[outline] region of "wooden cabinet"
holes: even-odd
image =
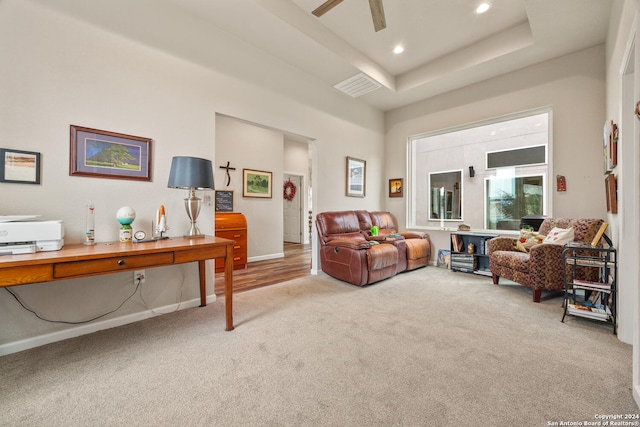
[[[235,241],[233,252],[233,270],[247,268],[247,225],[245,216],[241,213],[231,212],[226,213],[218,212],[215,215],[215,236],[228,239]],[[216,265],[215,269],[216,273],[224,271],[224,264],[223,260],[216,260]]]

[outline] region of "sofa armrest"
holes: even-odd
[[[408,232],[404,232],[398,233],[401,235],[406,239],[428,239],[428,234],[424,232],[414,231],[406,231]]]
[[[517,240],[516,238],[506,237],[496,237],[488,240],[488,252],[489,256],[492,252],[499,251],[515,251],[515,247]]]
[[[325,246],[330,247],[339,247],[348,248],[356,250],[368,249],[372,246],[367,240],[361,239],[336,239],[330,241],[325,244]]]
[[[562,266],[562,252],[565,246],[557,244],[548,243],[546,244],[539,244],[532,246],[529,252],[531,260],[535,262],[540,261],[543,263],[541,264],[548,263],[552,259],[557,259]]]
[[[562,252],[564,246],[551,243],[540,243],[542,244],[532,246],[529,252],[529,273],[540,278],[537,282],[542,283],[550,283],[554,282],[554,277],[558,277],[558,276],[558,272],[563,270],[564,266],[562,264]],[[562,273],[559,276],[562,277]]]

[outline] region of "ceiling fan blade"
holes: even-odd
[[[343,1],[344,0],[327,0],[327,1],[314,10],[313,9],[312,14],[318,17],[320,17],[333,8]]]
[[[375,30],[377,32],[385,28],[386,28],[386,23],[382,1],[383,0],[369,0],[372,17]]]

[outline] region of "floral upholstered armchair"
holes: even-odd
[[[488,244],[488,253],[490,257],[490,267],[494,284],[498,284],[500,277],[516,282],[532,289],[534,302],[540,302],[542,290],[563,290],[565,285],[564,268],[562,261],[563,245],[551,243],[534,244],[526,253],[517,249],[517,238],[505,237],[497,237],[490,240]],[[545,218],[538,231],[540,235],[546,236],[555,228],[567,230],[572,228],[574,236],[573,241],[580,242],[591,242],[604,221],[600,219]],[[597,280],[597,278],[588,276],[597,273],[596,269],[584,269],[576,273],[584,280]]]

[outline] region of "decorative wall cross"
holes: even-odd
[[[230,167],[230,162],[228,161],[226,166],[219,166],[220,169],[224,169],[226,170],[227,180],[226,186],[229,186],[231,177],[229,171],[232,170],[236,170],[236,168],[232,167]]]

